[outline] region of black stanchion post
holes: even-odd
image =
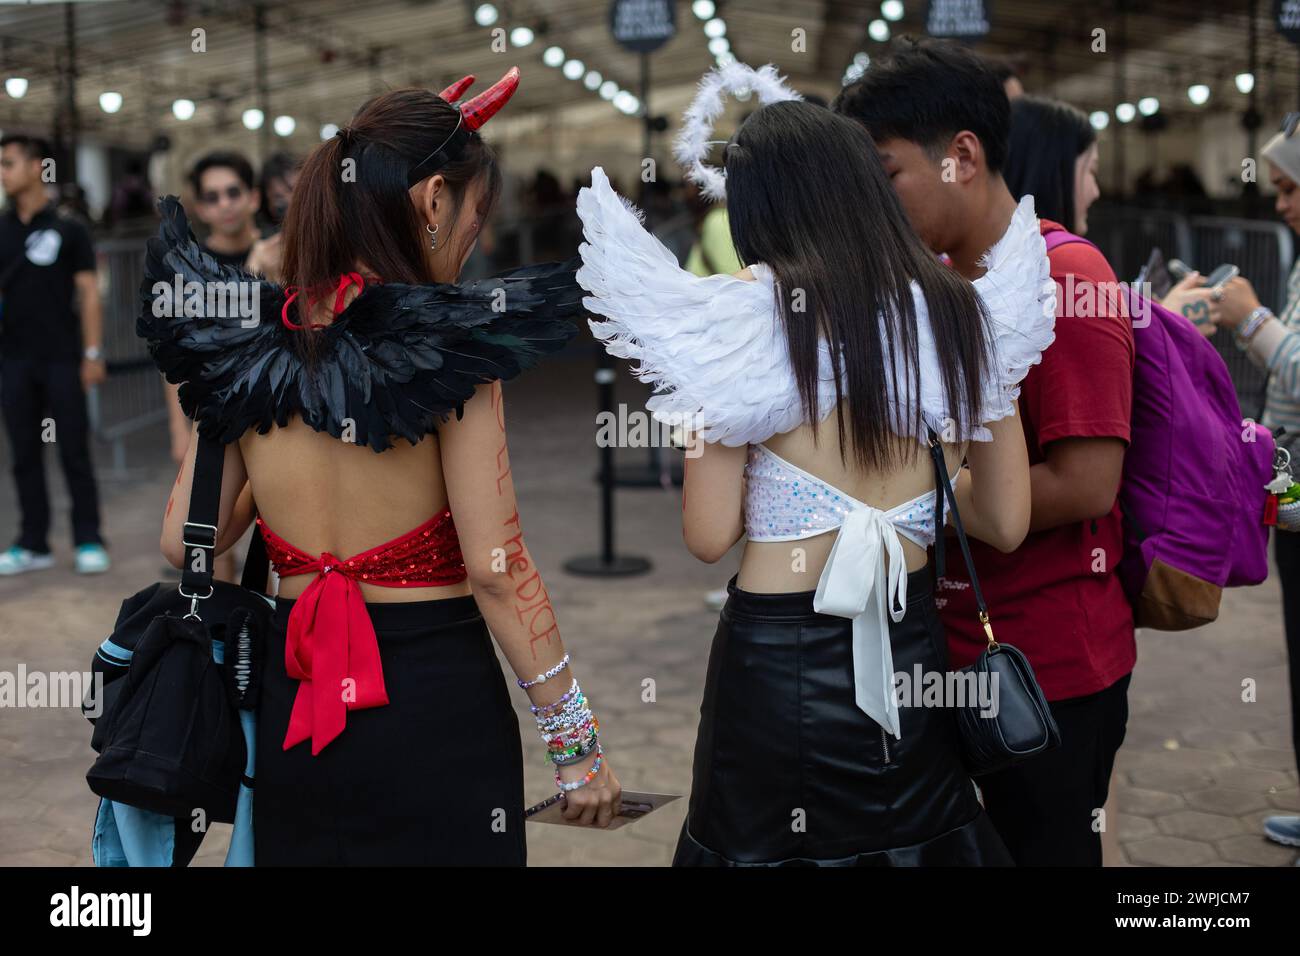
[[[601,503],[601,552],[595,555],[584,555],[571,559],[564,564],[564,569],[571,574],[590,576],[622,576],[643,573],[651,569],[652,565],[648,558],[632,555],[619,555],[615,553],[614,475],[614,441],[608,441],[601,444],[599,476]],[[598,408],[600,412],[614,414],[614,393],[615,371],[606,353],[601,348],[599,366],[594,374],[598,389]]]
[[[651,73],[650,54],[676,33],[675,8],[671,0],[648,2],[641,0],[615,0],[610,7],[611,29],[617,42],[639,55],[643,159],[651,159],[654,122],[650,108]],[[663,450],[652,438],[645,464],[624,466],[615,469],[613,479],[616,485],[624,487],[654,487],[669,488],[682,483],[682,470],[674,455],[665,456]],[[650,207],[648,183],[643,172],[640,179],[638,202],[645,216],[644,223],[648,230],[652,224],[653,211]],[[620,12],[618,8],[625,3],[629,9]]]

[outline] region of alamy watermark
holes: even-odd
[[[171,283],[159,281],[152,286],[153,301],[151,310],[156,318],[196,317],[221,318],[238,318],[242,328],[254,328],[260,324],[260,284],[259,280],[197,281],[185,282],[182,275],[176,274]]]
[[[901,707],[913,707],[964,708],[978,706],[981,717],[990,718],[996,717],[999,711],[999,674],[982,671],[925,671],[918,661],[910,673],[898,670],[894,675],[895,702]]]
[[[596,441],[598,447],[631,448],[670,447],[683,449],[686,458],[699,458],[703,453],[704,443],[689,416],[673,416],[683,420],[679,423],[662,422],[643,409],[629,409],[626,403],[619,403],[616,410],[603,410],[596,415],[597,432]]]
[[[59,671],[28,671],[25,664],[20,663],[16,671],[0,671],[0,708],[48,708],[81,707],[86,704],[86,716],[97,719],[102,714],[103,687],[103,674],[97,672]]]

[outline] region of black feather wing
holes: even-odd
[[[201,432],[224,442],[234,441],[251,427],[262,433],[298,414],[311,428],[382,450],[391,446],[391,435],[417,443],[473,395],[476,385],[512,378],[566,344],[577,332],[584,293],[575,280],[580,259],[522,267],[492,278],[461,284],[371,284],[326,328],[311,332],[285,329],[280,319],[286,293],[279,285],[219,263],[199,249],[178,200],[168,196],[159,202],[162,219],[158,237],[149,239],[137,329],[167,380],[180,384],[180,399],[185,412],[199,421]],[[317,360],[308,367],[294,346],[293,335],[320,335]],[[219,291],[215,301],[206,295],[209,288]],[[202,290],[198,302],[187,291]]]

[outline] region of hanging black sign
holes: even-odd
[[[676,4],[671,0],[613,0],[610,6],[610,27],[613,38],[623,47],[634,52],[651,53],[676,35]]]
[[[990,33],[991,0],[930,0],[926,14],[926,30],[929,35],[936,37],[964,39],[982,37]]]
[[[1279,33],[1293,43],[1300,43],[1300,0],[1274,0],[1274,19]]]

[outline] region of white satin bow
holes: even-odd
[[[813,605],[815,611],[852,619],[852,649],[856,704],[870,717],[901,740],[897,701],[893,681],[894,672],[889,620],[902,621],[907,607],[907,573],[904,553],[896,529],[881,510],[861,506],[850,512],[841,526],[818,583]]]

